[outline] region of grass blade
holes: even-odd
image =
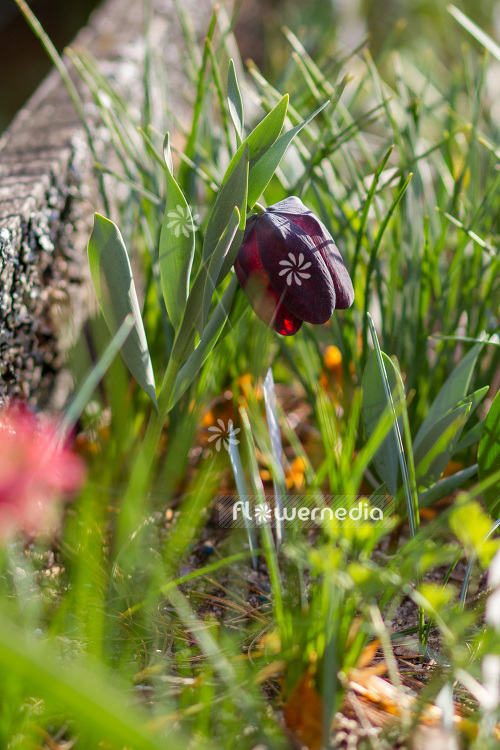
[[[277,412],[277,406],[272,369],[269,368],[264,381],[263,390],[269,434],[271,442],[271,447],[273,459],[273,480],[275,495],[275,506],[278,516],[276,519],[276,539],[278,545],[282,543],[284,535],[284,531],[281,521],[283,505],[285,501],[286,487],[282,459],[283,452]]]
[[[381,349],[371,315],[368,312],[368,323],[370,330],[374,347],[387,401],[391,411],[393,420],[393,430],[396,441],[399,460],[403,481],[410,528],[410,534],[412,538],[416,535],[418,528],[418,497],[416,493],[416,487],[412,487],[408,470],[408,466],[406,461],[401,433],[397,417],[396,410],[392,396],[388,377]],[[417,498],[417,511],[415,514],[415,505],[414,498]]]
[[[500,62],[500,46],[465,14],[453,5],[449,5],[447,8],[448,11],[463,28],[470,34]]]
[[[246,482],[237,443],[238,442],[235,438],[232,425],[231,424],[228,443],[228,451],[232,469],[240,499],[244,502],[250,496]],[[252,559],[252,564],[255,570],[258,568],[258,559],[255,551],[258,545],[256,541],[255,530],[252,524],[245,513],[243,513]]]
[[[244,117],[243,104],[237,79],[234,61],[231,59],[229,63],[227,87],[227,95],[230,114],[233,122],[239,146],[242,142],[244,125]]]
[[[128,315],[125,319],[98,361],[87,376],[81,385],[66,409],[58,433],[60,441],[64,441],[71,430],[73,429],[91,398],[93,393],[111,365],[114,359],[122,347],[134,326],[134,321],[132,316]]]

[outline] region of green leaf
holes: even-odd
[[[419,491],[427,489],[438,481],[454,452],[471,409],[471,403],[466,403],[446,413],[444,417],[437,421],[426,434],[425,439],[414,451],[417,480],[417,484]]]
[[[230,113],[235,129],[239,145],[241,144],[243,135],[244,121],[243,103],[237,79],[234,61],[231,59],[229,63],[227,89],[228,104]]]
[[[484,420],[482,420],[477,424],[467,434],[467,435],[460,439],[454,449],[454,454],[458,453],[468,447],[476,443],[480,438]],[[489,386],[484,386],[461,400],[456,406],[457,407],[467,404],[471,404],[471,408],[467,416],[468,421],[470,418],[489,391]]]
[[[464,546],[466,555],[470,558],[474,556],[479,558],[483,566],[487,567],[498,548],[498,540],[490,540],[492,529],[491,519],[477,501],[462,503],[454,508],[449,519],[449,524],[451,529]]]
[[[231,220],[236,205],[241,216],[240,229],[243,234],[245,225],[248,185],[249,159],[249,149],[245,144],[230,176],[220,189],[209,218],[205,234],[203,249],[203,261],[207,260],[214,251],[217,245]]]
[[[245,314],[249,312],[248,300],[244,293],[240,285],[236,291],[236,292],[236,294],[231,309],[230,313],[226,321],[218,340],[219,343],[224,338],[233,331]]]
[[[368,360],[363,374],[362,383],[363,393],[362,416],[366,434],[369,438],[377,427],[383,415],[387,412],[388,406],[384,385],[375,353],[373,351]],[[393,430],[391,430],[378,449],[374,457],[374,462],[380,477],[393,497],[397,495],[399,462],[397,441]],[[394,399],[397,391],[397,378],[400,377],[392,361],[383,351],[382,356],[387,374],[390,389]],[[400,417],[398,420],[401,433],[404,428]]]
[[[279,136],[283,127],[287,111],[289,98],[287,93],[280,101],[256,127],[243,142],[238,149],[232,159],[227,169],[223,181],[223,185],[227,181],[240,159],[245,147],[248,146],[250,169],[252,168],[273,144]]]
[[[203,299],[203,305],[201,323],[202,328],[204,327],[208,314],[213,294],[216,288],[234,263],[243,237],[243,230],[241,230],[240,212],[235,206],[228,225],[221,236],[216,248],[210,258],[204,286]],[[228,269],[224,273],[224,268]]]
[[[459,453],[469,447],[473,445],[479,441],[481,437],[484,424],[485,420],[483,419],[476,424],[473,428],[468,431],[466,435],[460,440],[455,449],[455,453]]]
[[[428,489],[419,494],[419,508],[427,507],[431,505],[460,487],[468,480],[476,476],[478,472],[478,464],[474,465],[445,478],[435,483]]]
[[[114,336],[122,326],[128,315],[132,316],[134,327],[120,349],[125,363],[132,375],[157,407],[154,375],[129,258],[122,236],[117,226],[111,221],[96,213],[93,230],[88,246],[89,264],[94,287],[102,313],[110,332]]]
[[[272,178],[284,155],[289,146],[297,134],[320,112],[330,103],[327,101],[302,122],[279,137],[269,149],[250,167],[249,184],[248,205],[250,209],[253,207],[266,188]]]
[[[471,409],[469,413],[469,417],[473,414],[477,407],[481,402],[487,394],[489,390],[489,386],[484,386],[470,394],[460,401],[456,406],[460,406],[466,403],[471,403]]]
[[[486,418],[482,432],[478,450],[478,457],[479,477],[481,482],[500,469],[500,390],[495,397],[492,403]],[[493,513],[496,518],[499,514],[498,511],[500,495],[500,479],[494,484],[483,491],[483,496],[485,504],[489,512]]]
[[[445,382],[431,406],[414,440],[414,451],[416,452],[424,439],[437,422],[441,420],[447,412],[455,408],[465,399],[469,386],[472,374],[479,354],[483,345],[482,342],[475,345],[460,362]]]
[[[209,320],[198,345],[177,375],[173,392],[169,405],[169,410],[178,401],[197,375],[216,343],[228,318],[235,295],[239,285],[236,275],[234,275],[228,285],[220,301]]]
[[[238,209],[234,208],[230,223],[223,234],[214,252],[202,265],[197,274],[191,289],[181,324],[174,343],[171,356],[180,361],[185,354],[189,344],[194,347],[194,337],[195,329],[197,326],[202,337],[213,293],[217,285],[217,279],[222,265],[228,256],[234,261],[238,248],[234,241],[240,221],[240,215]]]
[[[166,307],[170,319],[176,331],[180,325],[186,305],[189,289],[189,282],[195,249],[195,237],[194,226],[190,208],[172,173],[172,164],[168,132],[164,142],[164,151],[166,167],[166,200],[165,213],[160,235],[159,254],[159,261],[162,289]]]

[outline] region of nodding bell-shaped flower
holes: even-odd
[[[297,197],[290,197],[250,217],[247,223],[244,237],[235,264],[237,276],[256,314],[268,325],[282,335],[293,335],[299,330],[303,322],[322,324],[330,319],[335,309],[346,309],[352,305],[354,298],[352,282],[333,239],[324,225]]]

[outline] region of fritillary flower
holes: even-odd
[[[290,197],[249,218],[235,265],[235,269],[241,284],[256,314],[268,325],[282,335],[294,335],[304,323],[322,324],[329,320],[335,309],[344,309],[353,305],[354,293],[350,277],[333,239],[324,225],[297,197]]]

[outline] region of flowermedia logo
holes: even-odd
[[[277,521],[289,527],[305,526],[311,528],[326,522],[334,522],[343,526],[353,526],[361,524],[369,524],[375,527],[390,527],[395,513],[394,499],[384,496],[367,498],[362,496],[326,496],[320,505],[317,497],[299,496],[288,496],[283,503],[276,504],[273,497],[266,497],[265,502],[260,498],[252,496],[236,497],[232,495],[219,497],[219,522],[222,527],[246,527],[251,526],[260,527],[266,524],[273,524]]]

